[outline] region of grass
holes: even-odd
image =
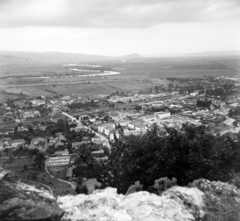
[[[51,174],[56,177],[60,179],[64,179],[63,180],[65,179],[66,171],[67,169],[64,167],[49,167],[48,169]]]
[[[24,164],[29,165],[33,163],[33,158],[22,158],[18,159],[0,159],[0,166],[4,167],[6,169],[12,170],[13,172],[17,174],[20,171],[24,169]]]
[[[52,86],[52,84],[46,85],[37,85],[39,84],[31,85],[20,85],[19,84],[18,89],[23,91],[34,96],[41,94],[41,95],[50,96],[57,94],[62,94],[66,95],[75,94],[89,94],[87,95],[96,94],[109,94],[116,91],[138,90],[140,90],[148,88],[153,87],[153,84],[146,82],[126,80],[123,81],[113,82],[106,81],[108,82],[92,82],[89,84],[84,84],[80,83],[76,84],[76,82],[69,82],[69,84],[64,84]]]

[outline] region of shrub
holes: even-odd
[[[77,194],[83,194],[87,195],[88,193],[88,189],[86,185],[81,186],[79,185],[77,185],[75,192],[76,190]]]

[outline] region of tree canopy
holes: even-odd
[[[138,136],[129,136],[117,141],[113,144],[109,158],[109,162],[107,166],[103,166],[99,170],[98,181],[102,182],[103,186],[109,186],[116,187],[119,193],[125,193],[130,185],[139,180],[145,190],[154,183],[154,180],[162,177],[177,178],[179,185],[186,185],[196,179],[203,178],[211,180],[216,180],[227,181],[231,178],[231,174],[239,172],[240,168],[240,149],[239,134],[237,141],[227,135],[219,136],[215,136],[208,132],[204,126],[197,127],[193,125],[184,124],[180,131],[173,128],[166,128],[166,132],[161,132],[156,124],[145,134]]]

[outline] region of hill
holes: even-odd
[[[142,57],[138,54],[132,54],[124,56],[120,56],[116,57],[112,56],[92,55],[84,54],[73,53],[51,52],[24,52],[4,51],[0,51],[0,65],[15,64],[24,64],[29,63],[27,64],[40,63],[45,63],[49,64],[53,63],[57,64],[62,63],[66,64],[67,63],[77,63],[92,62],[122,60],[141,58]]]

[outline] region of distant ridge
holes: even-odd
[[[53,52],[34,52],[4,51],[0,51],[0,64],[11,64],[32,63],[78,63],[89,62],[110,61],[118,60],[137,59],[142,57],[139,54],[135,53],[123,56],[115,56],[117,57],[112,56],[92,55],[76,53]]]
[[[240,51],[228,50],[230,51],[216,51],[202,52],[198,53],[188,54],[186,55],[201,56],[225,56],[236,55],[240,55]]]
[[[240,56],[240,51],[228,50],[230,51],[213,51],[205,52],[189,53],[181,53],[165,54],[161,54],[149,55],[146,57],[195,57],[200,56],[198,57],[205,56]]]
[[[17,64],[56,64],[79,63],[94,62],[125,61],[132,60],[139,61],[145,58],[149,58],[176,57],[200,57],[207,56],[205,57],[218,56],[240,56],[240,51],[227,51],[205,52],[195,53],[169,54],[165,54],[151,55],[144,57],[140,56],[138,53],[134,53],[123,56],[111,56],[93,55],[76,53],[54,52],[32,52],[10,51],[0,51],[0,65]]]

